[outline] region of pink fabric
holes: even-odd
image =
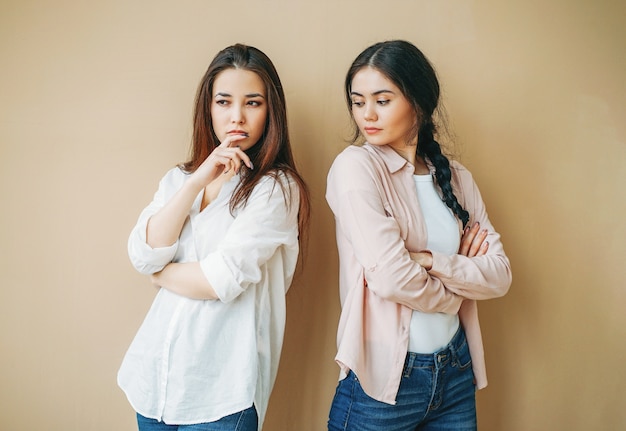
[[[365,393],[380,401],[394,405],[407,350],[411,311],[458,313],[469,342],[478,389],[487,386],[486,370],[476,300],[499,297],[507,292],[511,282],[510,263],[504,252],[499,235],[490,223],[483,201],[469,171],[455,161],[451,163],[453,188],[460,203],[470,214],[470,225],[477,221],[488,230],[489,251],[485,256],[470,258],[459,255],[448,256],[433,252],[433,268],[428,272],[410,258],[409,252],[424,250],[426,246],[426,229],[420,209],[412,176],[415,169],[390,147],[366,145],[347,147],[335,160],[329,172],[326,198],[335,216],[337,241],[340,260],[340,296],[342,308],[337,337],[338,349],[336,359],[344,376],[350,368],[358,376]]]

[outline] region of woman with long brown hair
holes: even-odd
[[[285,294],[291,283],[298,258],[300,241],[305,232],[309,214],[308,190],[294,164],[288,133],[284,92],[277,73],[270,59],[257,48],[238,44],[226,48],[216,55],[200,83],[196,99],[190,160],[166,172],[152,201],[141,214],[128,242],[129,256],[137,271],[150,276],[159,291],[125,357],[118,375],[118,382],[136,411],[140,430],[256,430],[261,428],[276,375],[285,327]]]

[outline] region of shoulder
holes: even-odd
[[[462,164],[458,161],[454,160],[450,160],[450,168],[452,176],[453,181],[457,182],[461,186],[469,182],[473,184],[473,178],[471,172]]]
[[[328,181],[363,181],[380,177],[382,171],[384,171],[384,164],[377,154],[364,146],[359,146],[351,145],[343,150],[335,159],[330,168],[328,176]]]
[[[190,174],[182,170],[179,166],[175,166],[167,171],[164,175],[161,180],[162,183],[176,184],[184,182],[188,178]]]
[[[296,199],[299,195],[298,190],[299,186],[297,181],[291,173],[280,170],[276,170],[261,177],[255,185],[251,194],[251,198],[263,196],[280,196],[287,200]]]
[[[297,184],[291,173],[281,170],[277,170],[266,174],[262,177],[259,180],[255,186],[255,188],[273,188],[277,186],[286,187],[291,187]]]
[[[184,183],[186,181],[190,174],[184,172],[178,167],[173,167],[165,173],[162,177],[159,182],[159,190],[165,193],[172,193],[179,189]]]
[[[456,161],[451,161],[450,163],[453,187],[460,194],[459,197],[463,206],[468,210],[474,207],[477,203],[481,201],[480,193],[477,185],[470,170],[460,163]]]
[[[350,145],[337,155],[333,162],[332,167],[340,166],[342,167],[350,167],[355,165],[360,165],[371,164],[372,160],[372,156],[365,146]]]
[[[375,192],[380,187],[388,173],[385,164],[376,153],[364,146],[357,146],[351,145],[342,151],[335,159],[328,173],[326,194],[327,200],[333,200],[333,197],[338,198],[346,193],[350,193],[360,191]]]

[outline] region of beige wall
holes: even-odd
[[[159,2],[143,0],[78,1],[2,0],[0,4],[0,353],[0,428],[8,430],[134,430],[133,412],[115,382],[117,368],[155,293],[145,278],[132,271],[126,255],[125,240],[141,208],[148,202],[164,170],[185,158],[190,132],[190,114],[196,85],[213,55],[224,46],[240,41],[260,47],[275,61],[286,89],[295,154],[313,193],[313,225],[307,266],[288,296],[288,326],[279,377],[272,397],[266,430],[323,430],[338,371],[333,361],[335,329],[339,313],[333,221],[324,200],[325,175],[334,156],[344,147],[348,121],[341,94],[343,75],[354,56],[373,41],[405,37],[420,46],[437,65],[445,92],[445,99],[464,162],[473,171],[510,256],[515,279],[509,296],[482,304],[481,311],[491,385],[478,395],[481,430],[610,430],[626,428],[624,401],[626,345],[625,193],[626,175],[626,57],[623,1],[415,1],[325,0],[195,1]]]

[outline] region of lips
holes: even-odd
[[[380,131],[381,131],[381,129],[372,127],[365,127],[364,130],[367,134],[374,134]]]
[[[250,135],[246,132],[242,130],[232,130],[227,132],[230,135],[241,135],[248,136]]]

